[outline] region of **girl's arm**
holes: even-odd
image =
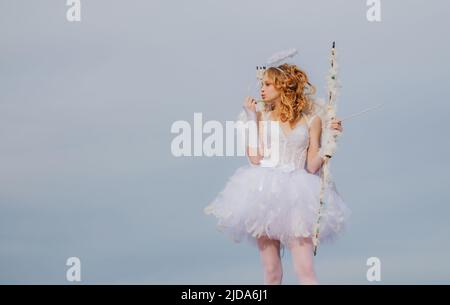
[[[311,123],[309,144],[307,156],[307,164],[306,168],[308,172],[315,174],[322,166],[326,157],[323,157],[324,153],[328,153],[326,151],[319,153],[321,140],[322,128],[322,122],[319,116],[316,116]],[[335,117],[331,122],[328,128],[330,128],[333,132],[342,133],[343,131],[341,120]]]
[[[261,125],[259,123],[261,120],[261,112],[257,112],[256,114],[257,118],[256,122],[258,138],[258,145],[257,147],[253,147],[249,145],[247,145],[247,155],[249,160],[251,164],[255,165],[259,165],[261,160],[263,159],[263,151],[261,143],[260,144],[261,138],[261,134],[260,134],[262,131],[259,125]]]
[[[324,160],[319,154],[322,126],[321,118],[317,116],[312,120],[309,132],[310,134],[309,141],[309,145],[307,153],[307,165],[306,167],[307,171],[314,174],[320,169],[324,161]]]

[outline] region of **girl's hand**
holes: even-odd
[[[249,96],[248,96],[245,98],[244,105],[247,110],[252,112],[256,114],[256,109],[257,101],[253,98]]]
[[[245,104],[241,107],[243,108],[245,112],[247,117],[247,121],[257,121],[256,106],[256,100],[251,97],[246,97],[244,103]]]
[[[328,128],[330,128],[331,132],[325,134],[325,138],[323,140],[324,145],[319,149],[318,155],[322,158],[328,156],[330,157],[334,155],[336,148],[336,137],[340,135],[343,130],[342,126],[342,122],[339,118],[335,118],[330,121]]]
[[[337,133],[342,133],[343,131],[342,123],[340,119],[338,118],[334,118],[332,121],[331,119],[330,128]]]

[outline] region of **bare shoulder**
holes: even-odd
[[[316,114],[309,116],[308,118],[310,126],[310,129],[316,130],[320,130],[322,127],[322,121],[319,115],[314,115]]]
[[[258,120],[262,120],[263,118],[263,113],[261,111],[257,111],[256,113],[257,117]]]
[[[269,117],[269,112],[263,110],[261,111],[257,111],[257,116],[258,120],[267,120]]]

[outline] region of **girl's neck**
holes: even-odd
[[[273,103],[271,106],[271,110],[274,116],[274,117],[278,118],[280,113],[280,109],[277,103]]]
[[[274,108],[275,108],[273,104],[269,104],[265,105],[265,111],[269,112],[274,110]]]
[[[270,102],[266,103],[265,108],[266,111],[273,112],[278,112],[277,107],[278,109],[278,104],[275,100],[275,102]]]

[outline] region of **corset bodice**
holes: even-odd
[[[262,112],[262,120],[264,121],[262,134],[263,138],[262,144],[265,150],[264,158],[261,162],[261,166],[267,166],[276,168],[285,171],[291,171],[297,169],[305,169],[307,152],[309,144],[309,129],[310,123],[313,117],[309,118],[304,114],[306,123],[299,123],[286,135],[278,121],[270,120],[270,112]],[[270,157],[276,147],[277,143],[279,153],[278,158]],[[276,159],[280,161],[275,164],[269,161]]]

